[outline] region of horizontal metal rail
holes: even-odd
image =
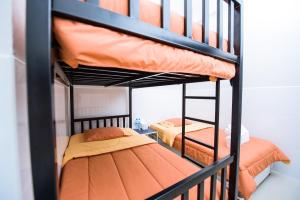
[[[180,84],[184,82],[188,83],[208,81],[209,80],[207,76],[198,75],[196,74],[174,73],[157,73],[138,71],[122,69],[112,68],[91,67],[81,66],[75,69],[72,69],[61,62],[57,64],[59,65],[62,69],[66,76],[70,81],[74,85],[88,85],[111,86],[130,86],[134,88],[139,88],[160,86],[167,85]]]
[[[129,78],[125,80],[119,81],[109,84],[105,85],[108,87],[109,86],[114,86],[121,85],[126,83],[130,83],[140,80],[144,80],[146,78],[150,78],[159,76],[163,74],[167,74],[165,73],[156,73],[158,74],[153,74],[141,75],[134,77]]]
[[[176,85],[184,83],[190,83],[201,82],[208,81],[208,78],[206,77],[200,77],[198,78],[190,78],[174,81],[168,81],[160,82],[156,81],[156,82],[147,83],[135,84],[135,82],[132,83],[132,87],[134,88],[138,88],[153,87],[169,85]]]
[[[210,100],[214,100],[217,98],[213,96],[186,96],[183,98],[190,99],[197,99]]]
[[[189,119],[190,120],[204,123],[208,124],[215,125],[215,122],[210,121],[206,120],[199,119],[190,117],[188,117],[186,115],[185,119]]]
[[[210,149],[214,150],[214,146],[209,145],[200,141],[187,136],[185,136],[185,140],[186,139],[193,142],[206,147]]]
[[[185,193],[190,189],[195,186],[201,183],[207,178],[215,174],[220,170],[227,167],[229,165],[233,162],[233,156],[228,156],[208,166],[188,177],[179,182],[178,182],[171,186],[152,196],[146,199],[149,200],[166,200],[173,199],[178,196]]]
[[[85,130],[88,130],[93,128],[93,122],[96,122],[96,127],[94,128],[99,128],[100,126],[100,125],[99,121],[103,121],[103,127],[107,127],[109,125],[110,127],[114,126],[115,122],[117,127],[120,127],[121,123],[120,124],[120,119],[122,123],[122,127],[125,128],[126,126],[126,118],[130,118],[130,115],[128,114],[126,115],[119,115],[111,116],[97,117],[83,118],[79,118],[72,120],[73,133],[75,133],[75,125],[76,123],[80,123],[80,129],[82,134]],[[87,121],[88,125],[88,127],[89,128],[85,129],[85,126],[84,126]]]
[[[75,122],[85,121],[96,120],[100,120],[114,118],[118,118],[129,117],[129,114],[125,114],[127,115],[117,115],[111,116],[97,117],[81,118],[74,119]]]
[[[99,5],[99,1],[101,0],[86,0],[86,2],[91,4],[95,6],[98,6]]]
[[[197,161],[186,155],[185,155],[182,157],[188,160],[198,166],[202,168],[205,168],[207,166]]]

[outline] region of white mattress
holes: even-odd
[[[271,171],[271,166],[268,167],[255,177],[255,181],[257,186],[258,186],[270,175]]]

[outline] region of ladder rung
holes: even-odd
[[[190,158],[191,157],[185,155],[182,157],[188,160],[196,165],[201,166],[199,167],[204,168],[207,166],[203,164]]]
[[[190,117],[185,117],[185,119],[189,119],[190,120],[204,123],[209,124],[215,125],[215,122],[204,120]]]
[[[214,100],[217,98],[213,96],[185,96],[186,99],[201,99]]]
[[[214,150],[214,147],[205,143],[202,142],[189,137],[185,137],[185,139],[186,139],[193,142],[206,147],[210,149]]]

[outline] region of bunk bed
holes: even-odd
[[[66,150],[63,162],[64,166],[61,180],[60,199],[64,200],[99,199],[146,199],[166,188],[196,173],[200,169],[160,145],[154,140],[144,135],[141,135],[129,128],[109,128],[99,128],[89,129],[84,133],[76,134],[71,137],[68,148]],[[193,187],[187,194],[187,199],[194,199],[199,198],[210,199],[210,180],[206,179],[202,185],[201,194],[197,194],[197,188]],[[219,182],[217,183],[216,190],[216,198],[220,199],[222,195],[226,195],[226,190],[221,190]],[[113,136],[112,132],[122,132],[127,133],[123,136],[117,135]],[[102,120],[111,120],[106,118],[102,118]],[[103,140],[103,137],[110,138]]]
[[[170,12],[170,0],[162,0],[159,6],[152,4],[145,0],[115,1],[93,0],[80,1],[74,0],[50,0],[42,2],[36,0],[27,2],[27,43],[26,47],[27,55],[28,104],[31,154],[34,194],[36,199],[56,199],[58,187],[55,166],[55,136],[53,120],[53,81],[55,77],[70,87],[70,101],[71,133],[75,135],[75,124],[79,123],[83,132],[87,121],[88,129],[97,128],[100,120],[104,120],[102,124],[113,126],[115,121],[117,127],[127,124],[125,118],[129,117],[128,126],[132,127],[132,90],[138,88],[177,84],[182,84],[184,93],[187,83],[200,82],[212,80],[216,81],[218,95],[220,89],[219,85],[221,80],[230,79],[233,89],[232,112],[232,135],[230,155],[218,161],[218,131],[214,132],[214,163],[202,169],[194,168],[183,177],[175,179],[147,198],[152,199],[172,199],[179,196],[183,199],[189,199],[189,190],[195,190],[195,198],[203,200],[204,194],[203,186],[209,181],[209,199],[215,199],[217,194],[217,175],[221,173],[220,194],[221,199],[226,199],[226,177],[229,176],[228,199],[237,199],[239,155],[240,151],[240,142],[241,114],[243,45],[242,40],[242,18],[243,8],[241,0],[217,0],[217,33],[211,33],[209,29],[209,0],[203,0],[202,9],[202,25],[192,22],[192,0],[186,0],[184,4],[184,18]],[[129,114],[115,116],[74,119],[74,85],[121,86],[129,88]],[[228,5],[228,40],[224,41],[223,32],[223,4]],[[185,130],[183,125],[182,132],[182,157],[195,163],[196,162],[185,154]],[[218,130],[219,99],[216,99],[216,117],[213,125]],[[187,160],[177,157],[175,159],[187,166],[192,166]],[[178,29],[170,22],[175,20],[182,22]],[[185,92],[183,98],[183,120],[185,120]],[[71,165],[82,158],[77,158],[68,162],[66,166]],[[65,186],[63,177],[61,189]],[[68,174],[65,167],[63,174]],[[226,168],[230,168],[228,176]],[[150,17],[145,13],[152,13]],[[43,119],[37,123],[36,119]]]
[[[288,164],[290,161],[288,157],[273,143],[264,139],[251,136],[247,142],[241,144],[239,175],[239,190],[240,196],[249,199],[251,195],[256,189],[259,184],[270,174],[270,165],[278,161]],[[186,148],[186,152],[188,156],[198,162],[198,165],[207,166],[213,162],[213,152],[214,128],[210,125],[200,122],[186,121],[185,125],[186,133],[186,140],[185,144]],[[174,119],[166,120],[156,123],[151,124],[150,128],[156,130],[161,141],[178,151],[181,151],[182,145],[182,136],[177,132],[181,132],[182,121],[179,117]],[[219,148],[218,159],[221,159],[229,154],[230,150],[227,143],[226,134],[224,129],[219,129]],[[198,145],[199,143],[203,145]]]

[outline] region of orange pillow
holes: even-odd
[[[173,118],[166,120],[166,121],[173,124],[175,126],[173,127],[178,127],[182,126],[182,119],[180,118]],[[185,120],[185,125],[189,125],[193,123],[191,120]]]
[[[117,138],[125,136],[125,135],[124,131],[120,128],[116,127],[108,127],[106,128],[97,128],[88,130],[84,135],[84,138],[86,142],[96,141],[100,141],[105,140]]]

